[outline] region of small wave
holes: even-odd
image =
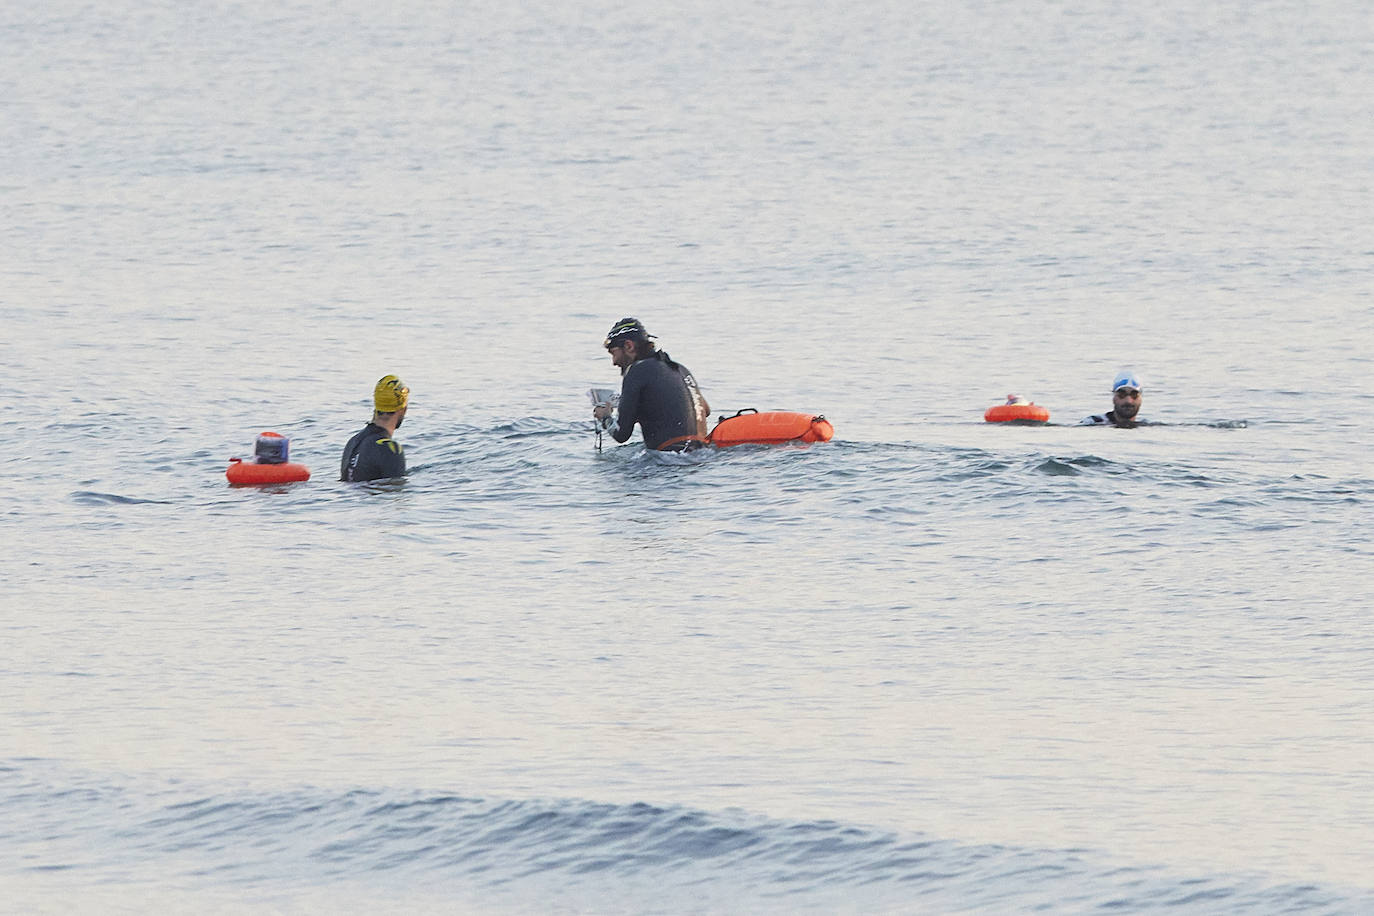
[[[1038,464],[1035,469],[1039,472],[1051,476],[1075,476],[1083,473],[1072,460],[1063,460],[1052,458],[1047,458]]]
[[[1114,470],[1121,468],[1120,463],[1098,456],[1089,454],[1073,457],[1051,456],[1030,459],[1030,468],[1033,472],[1049,476],[1078,476],[1090,471],[1099,469]]]
[[[715,457],[716,450],[711,448],[699,448],[689,452],[665,452],[644,450],[640,459],[650,464],[669,467],[692,467],[701,465],[711,460]]]
[[[590,431],[593,425],[590,419],[570,425],[568,421],[534,417],[527,417],[505,422],[490,429],[490,434],[506,439],[518,439],[538,437],[561,436],[573,431]]]
[[[94,491],[75,491],[70,494],[70,498],[79,505],[96,506],[154,504],[171,504],[166,500],[144,499]]]
[[[1039,908],[1146,910],[1162,904],[1264,912],[1332,904],[1374,903],[1363,891],[1311,885],[1273,885],[1249,876],[1181,876],[1159,867],[1113,865],[1086,851],[1019,848],[889,832],[833,821],[782,821],[731,810],[715,812],[640,802],[619,804],[577,800],[489,800],[452,793],[373,791],[205,794],[167,798],[184,787],[143,794],[111,787],[41,788],[12,769],[0,768],[7,781],[21,783],[0,806],[8,827],[1,831],[27,871],[63,868],[74,888],[120,875],[154,874],[164,880],[230,881],[235,887],[356,881],[380,891],[418,886],[457,897],[481,886],[533,901],[553,886],[634,911],[651,901],[657,911],[674,911],[665,901],[694,899],[694,889],[709,887],[733,906],[751,910],[825,909],[860,897],[869,909],[900,907],[918,895],[925,908],[1024,911]]]

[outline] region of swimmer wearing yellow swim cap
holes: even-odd
[[[407,410],[410,390],[396,375],[386,375],[377,382],[373,393],[374,411],[371,422],[351,438],[343,451],[341,462],[341,481],[354,482],[399,477],[406,473],[404,450],[400,443],[392,438],[404,420]]]
[[[408,403],[409,389],[396,375],[387,375],[378,381],[374,389],[374,402],[375,410],[380,413],[390,413],[403,412]],[[395,426],[401,425],[399,419]]]

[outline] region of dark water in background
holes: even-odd
[[[1368,911],[1372,903],[1374,628],[1370,622],[1370,394],[1371,16],[1361,4],[963,4],[916,12],[903,5],[625,6],[104,5],[61,2],[0,12],[0,314],[14,434],[1,458],[0,895],[14,911],[898,911],[1003,910]],[[583,390],[615,383],[599,340],[614,319],[636,313],[703,382],[713,406],[816,409],[836,423],[835,443],[662,461],[631,446],[595,453]],[[347,488],[332,481],[340,444],[363,422],[373,381],[390,371],[413,387],[405,484]],[[282,431],[317,477],[305,486],[231,491],[222,470],[264,428]],[[1167,425],[1129,432],[1068,426],[1109,406],[1106,383],[1125,364],[1146,377],[1145,413]],[[1055,426],[997,429],[979,418],[1011,390],[1051,407]]]

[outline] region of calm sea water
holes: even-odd
[[[0,11],[0,324],[12,433],[0,461],[0,910],[16,912],[873,912],[1026,911],[1366,912],[1374,908],[1368,840],[1374,829],[1371,394],[1374,20],[1352,2],[826,4],[797,0],[755,4],[81,3],[58,0]],[[584,390],[616,384],[601,337],[623,315],[638,315],[700,379],[715,409],[813,409],[836,424],[834,443],[663,459],[633,445],[596,451]],[[404,483],[349,487],[334,481],[341,444],[366,420],[372,382],[393,371],[412,386]],[[266,428],[286,434],[315,479],[285,488],[229,489],[222,472]],[[1146,430],[1080,429],[1123,365],[1144,376]],[[1051,426],[1001,428],[980,421],[1010,391],[1050,407]]]

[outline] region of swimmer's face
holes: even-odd
[[[1133,419],[1137,414],[1141,404],[1142,396],[1140,390],[1126,387],[1122,387],[1116,390],[1113,395],[1113,404],[1116,415],[1123,419]]]
[[[633,341],[627,341],[607,347],[612,363],[623,372],[633,363]]]

